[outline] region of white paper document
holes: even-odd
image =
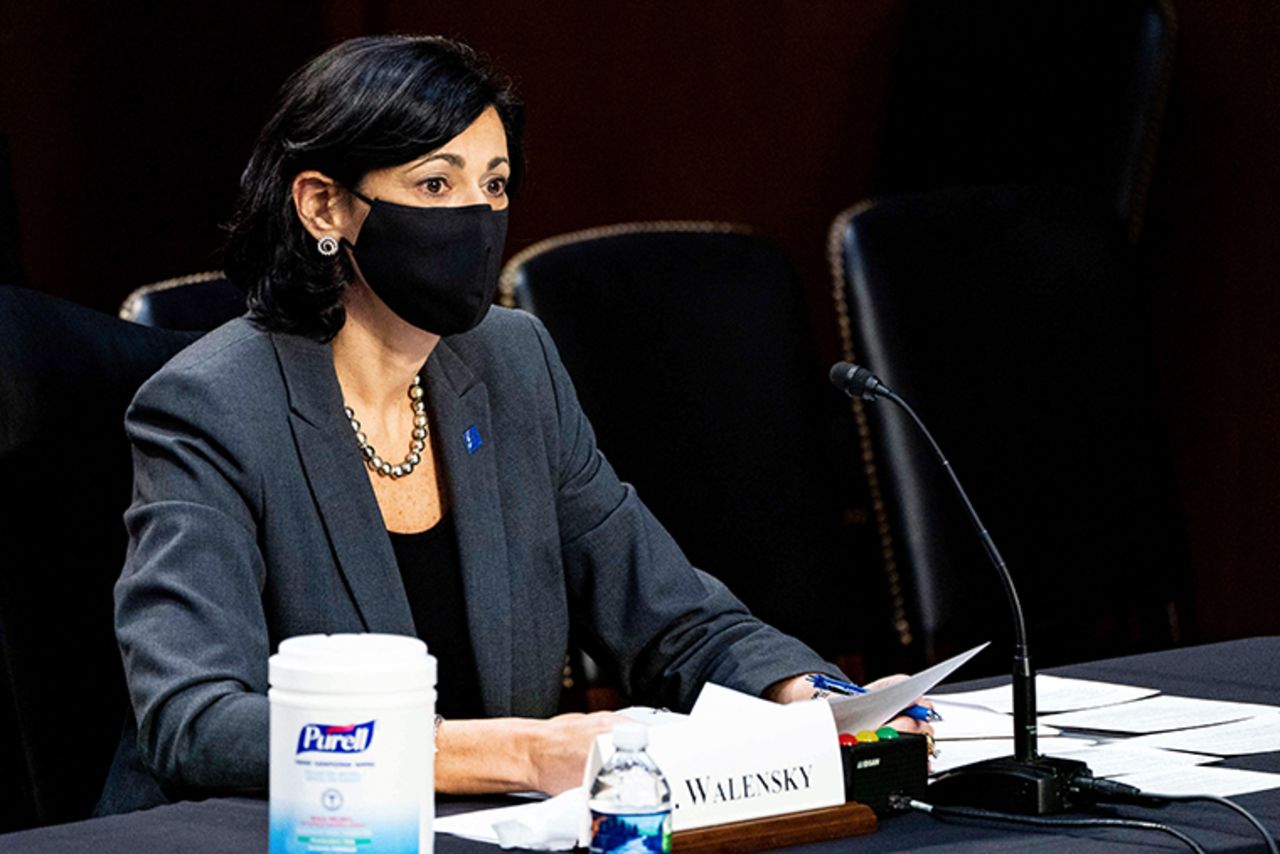
[[[976,706],[949,702],[943,698],[951,695],[940,695],[929,698],[942,720],[932,722],[935,741],[947,741],[961,739],[1012,739],[1014,728],[1012,716]],[[1040,736],[1054,736],[1060,733],[1056,728],[1041,724],[1037,727]]]
[[[1129,743],[1180,751],[1230,756],[1267,752],[1280,751],[1280,712],[1272,712],[1238,721],[1193,729],[1139,736],[1131,739]]]
[[[1037,711],[1040,715],[1094,708],[1129,702],[1158,694],[1157,689],[1040,674],[1036,676]],[[940,695],[939,699],[979,706],[1007,714],[1012,714],[1013,708],[1011,683],[993,688]]]
[[[1013,755],[1014,745],[1012,738],[995,738],[991,739],[970,739],[940,743],[936,746],[938,755],[930,760],[930,773],[936,775],[963,765]],[[1078,750],[1093,744],[1091,740],[1075,738],[1056,737],[1039,739],[1038,746],[1041,753],[1057,755],[1053,751]]]
[[[667,710],[644,706],[631,706],[617,711],[622,715],[649,726],[663,726],[681,723],[690,719],[688,715]]]
[[[765,727],[775,722],[789,719],[788,706],[748,695],[713,683],[707,683],[701,690],[687,719],[700,723],[711,723],[717,721],[731,721],[739,725],[749,725]]]
[[[1046,755],[1074,759],[1086,762],[1095,777],[1110,777],[1141,773],[1176,772],[1189,766],[1205,764],[1216,761],[1222,757],[1182,753],[1134,744],[1131,740],[1089,745],[1072,744],[1073,739],[1052,739],[1059,743],[1046,748],[1045,742],[1050,740],[1042,740],[1040,752]]]
[[[1132,785],[1152,794],[1186,795],[1191,794],[1209,794],[1221,797],[1232,797],[1253,792],[1280,788],[1280,774],[1207,766],[1190,766],[1179,768],[1170,768],[1115,777],[1117,781]]]
[[[1161,695],[1118,705],[1045,716],[1041,718],[1041,722],[1067,729],[1081,729],[1140,734],[1163,732],[1207,726],[1280,712],[1277,707],[1166,695]]]
[[[883,725],[935,687],[957,669],[990,644],[986,643],[931,667],[901,682],[860,695],[828,698],[839,732],[852,733],[866,729],[875,729]]]

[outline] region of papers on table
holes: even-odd
[[[953,672],[990,644],[986,643],[931,667],[901,682],[860,695],[828,698],[839,732],[852,733],[866,729],[874,730],[914,703]]]
[[[1012,738],[1001,738],[997,739],[970,739],[944,742],[937,745],[937,755],[930,760],[930,773],[936,775],[963,765],[1013,755],[1014,747]],[[1038,746],[1041,753],[1056,755],[1056,751],[1079,750],[1095,743],[1087,739],[1057,737],[1039,739]]]
[[[1280,775],[1208,766],[1225,756],[1280,750],[1280,707],[1164,695],[1151,688],[1041,675],[1036,678],[1040,753],[1085,761],[1094,775],[1115,779],[1150,792],[1169,794],[1213,794],[1226,797],[1280,787]],[[931,699],[944,720],[933,725],[941,754],[932,760],[931,771],[935,775],[969,763],[1011,755],[1011,739],[990,737],[1011,735],[1012,689],[1006,684],[992,689],[936,695]],[[1078,736],[1056,737],[1058,728],[1128,734],[1136,736],[1097,744]]]
[[[1251,718],[1218,725],[1141,736],[1131,739],[1128,743],[1179,751],[1230,756],[1264,752],[1280,751],[1280,711],[1273,711]]]
[[[1277,711],[1276,707],[1165,695],[1161,695],[1118,705],[1045,716],[1040,718],[1041,722],[1064,728],[1138,734],[1156,733],[1200,727],[1240,720]]]
[[[1041,715],[1095,708],[1129,702],[1160,693],[1156,689],[1039,674],[1036,678],[1037,710]],[[1013,710],[1011,684],[993,688],[941,695],[937,699],[977,706],[1011,715]]]
[[[1280,750],[1280,707],[1162,695],[1148,688],[1040,675],[1037,680],[1038,700],[1040,715],[1038,749],[1042,754],[1083,760],[1095,776],[1113,779],[1155,794],[1209,794],[1227,797],[1280,788],[1280,774],[1210,766],[1223,756]],[[1011,688],[1007,685],[998,688],[936,696],[933,700],[943,720],[933,724],[939,753],[930,763],[934,776],[969,763],[1012,755]],[[552,850],[572,847],[580,838],[573,831],[586,809],[584,790],[580,788],[555,798],[527,804],[436,819],[435,830],[491,843]],[[757,733],[773,731],[800,710],[778,706],[708,685],[688,717],[640,707],[623,713],[672,732],[652,734],[655,745],[684,726],[705,727],[726,719]],[[893,685],[861,695],[828,700],[839,731],[873,730],[910,705],[984,648],[985,644]],[[1100,743],[1080,735],[1062,736],[1057,727],[1139,735]]]
[[[1172,771],[1185,771],[1188,767],[1217,761],[1220,757],[1175,752],[1147,746],[1135,745],[1132,740],[1095,744],[1074,739],[1062,738],[1040,740],[1040,751],[1046,755],[1080,760],[1085,762],[1095,777],[1113,777],[1118,775]]]
[[[949,702],[949,694],[929,698],[942,720],[932,723],[935,740],[942,741],[961,739],[1013,739],[1013,719],[1008,715],[975,706]],[[1040,736],[1054,736],[1059,734],[1059,730],[1051,726],[1039,725]]]
[[[1280,788],[1280,774],[1209,766],[1192,766],[1180,768],[1168,768],[1118,776],[1113,779],[1139,788],[1148,793],[1172,795],[1209,794],[1221,797],[1230,797],[1254,792]]]

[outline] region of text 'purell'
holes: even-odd
[[[296,753],[313,752],[346,754],[361,753],[368,749],[372,741],[375,720],[360,724],[340,725],[318,724],[305,724],[300,730]]]

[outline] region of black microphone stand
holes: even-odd
[[[1014,623],[1015,640],[1012,677],[1014,736],[1014,755],[975,763],[943,773],[929,786],[928,799],[936,805],[967,806],[1026,815],[1045,815],[1061,812],[1091,802],[1085,798],[1076,798],[1072,780],[1093,777],[1087,765],[1082,761],[1040,756],[1037,746],[1035,671],[1030,657],[1022,608],[1009,569],[946,457],[921,419],[907,403],[868,370],[842,361],[831,368],[830,377],[836,388],[870,403],[881,397],[892,401],[912,419],[946,472],[1004,586]]]

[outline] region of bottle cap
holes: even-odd
[[[648,728],[640,724],[622,724],[614,727],[612,734],[614,747],[619,750],[640,750],[648,746]]]

